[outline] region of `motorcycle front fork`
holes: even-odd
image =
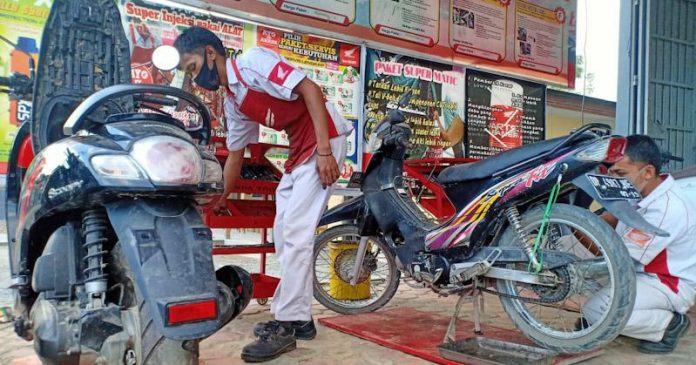
[[[354,286],[357,285],[358,279],[360,276],[360,272],[362,268],[367,248],[367,242],[369,237],[363,236],[360,240],[354,265],[350,281],[350,285]]]

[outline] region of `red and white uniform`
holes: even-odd
[[[276,192],[276,214],[273,230],[276,255],[281,265],[281,281],[275,293],[271,308],[276,320],[287,321],[307,320],[311,319],[312,285],[312,263],[314,236],[317,225],[332,192],[331,188],[323,189],[316,167],[316,137],[315,130],[304,100],[293,93],[293,89],[305,78],[304,74],[275,52],[262,48],[251,48],[236,59],[227,61],[228,91],[225,103],[228,131],[227,146],[230,151],[243,150],[249,143],[258,143],[259,123],[276,130],[285,130],[289,140],[289,156],[282,179]],[[352,132],[352,124],[343,118],[332,104],[327,102],[330,144],[338,166],[342,166],[346,153],[346,136]]]
[[[634,260],[637,273],[637,295],[634,310],[622,334],[630,337],[657,342],[661,340],[674,312],[685,313],[696,301],[696,208],[676,184],[672,176],[665,175],[661,184],[638,204],[638,211],[649,223],[670,233],[670,237],[661,237],[648,234],[619,222],[615,230],[622,238]],[[609,292],[602,290],[588,302],[583,311],[589,321],[602,314],[608,299]]]

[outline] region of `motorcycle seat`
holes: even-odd
[[[497,172],[525,161],[530,163],[539,158],[544,154],[552,150],[564,141],[566,137],[564,136],[532,144],[526,145],[505,151],[478,162],[453,166],[443,169],[437,178],[438,182],[442,185],[460,183],[475,180],[489,179]],[[566,151],[562,148],[559,153]]]

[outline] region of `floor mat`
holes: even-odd
[[[443,341],[449,321],[448,317],[428,312],[419,311],[412,308],[405,307],[357,315],[349,315],[325,318],[318,320],[322,325],[417,357],[440,364],[461,364],[440,357],[438,347]],[[494,339],[528,345],[534,344],[519,332],[492,326],[482,325],[482,329],[484,336]],[[591,353],[578,355],[566,355],[555,357],[552,363],[557,365],[573,363],[597,356],[603,351],[599,350]],[[474,336],[474,322],[459,320],[457,324],[456,339],[461,340]]]

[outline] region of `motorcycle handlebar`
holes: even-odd
[[[395,136],[393,135],[389,135],[384,138],[384,145],[387,146],[402,146],[408,148],[410,147],[409,139],[411,138],[407,135],[403,133],[399,133],[399,134]]]
[[[8,86],[8,88],[11,84],[11,81],[9,77],[0,77],[0,86]]]

